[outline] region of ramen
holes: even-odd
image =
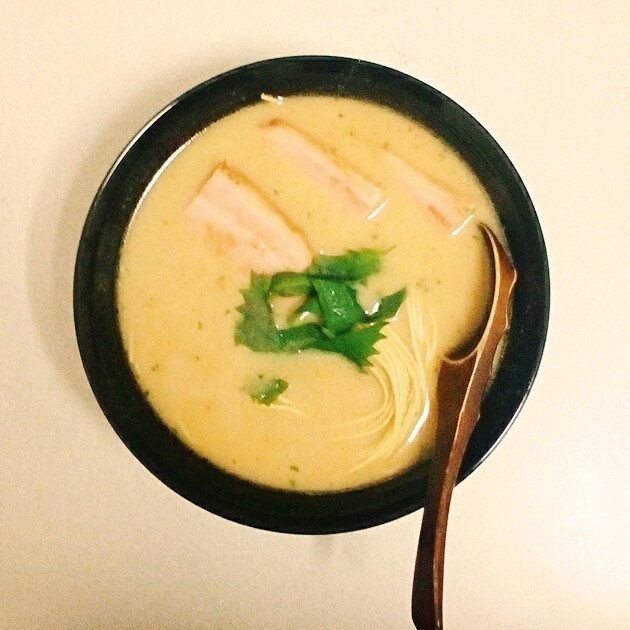
[[[265,486],[305,492],[328,492],[367,485],[395,475],[431,454],[437,418],[436,383],[440,359],[473,337],[486,316],[492,273],[479,222],[501,231],[488,195],[465,162],[431,131],[391,110],[368,102],[324,96],[264,97],[260,101],[215,122],[178,151],[152,181],[130,223],[120,257],[117,293],[120,327],[129,362],[140,388],[161,420],[192,450],[227,472]]]

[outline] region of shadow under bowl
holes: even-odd
[[[326,494],[305,494],[262,487],[227,473],[195,454],[170,431],[147,402],[135,380],[124,349],[118,322],[116,290],[119,255],[128,225],[142,197],[158,171],[180,147],[213,122],[249,104],[258,103],[262,92],[281,95],[320,94],[360,99],[387,106],[433,130],[462,156],[481,181],[496,208],[519,279],[515,289],[511,325],[501,363],[483,401],[480,419],[465,454],[459,481],[471,473],[485,458],[511,425],[531,389],[542,355],[548,323],[550,296],[548,263],[544,241],[532,202],[515,168],[488,132],[468,113],[442,93],[416,79],[383,66],[354,59],[319,56],[278,58],[243,66],[207,81],[178,98],[150,121],[127,146],[108,173],[91,206],[79,244],[74,277],[74,314],[77,338],[84,367],[94,393],[109,422],[128,448],[153,474],[180,495],[215,514],[254,527],[283,532],[318,534],[357,530],[390,521],[423,507],[426,493],[427,465],[420,464],[389,480],[368,487]]]

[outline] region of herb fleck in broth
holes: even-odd
[[[150,402],[165,423],[191,448],[225,470],[263,485],[306,491],[329,491],[365,485],[396,474],[430,453],[436,424],[435,385],[440,356],[461,345],[478,327],[488,302],[490,272],[486,249],[474,223],[481,221],[501,232],[489,198],[465,163],[429,131],[389,110],[365,102],[327,97],[290,97],[281,103],[261,102],[218,121],[198,136],[168,165],[147,194],[131,222],[121,255],[118,285],[121,330],[129,359],[141,389],[151,392]],[[288,226],[304,240],[313,256],[373,248],[385,251],[380,270],[358,287],[357,301],[367,308],[404,287],[409,294],[397,316],[381,329],[387,339],[399,339],[412,355],[411,304],[417,307],[428,346],[420,372],[429,404],[421,423],[388,447],[387,455],[370,458],[370,453],[381,453],[392,427],[378,429],[365,418],[387,405],[381,383],[370,367],[363,371],[341,355],[310,350],[297,354],[257,352],[234,342],[240,319],[241,291],[249,286],[251,269],[235,247],[192,225],[187,210],[214,170],[224,166],[244,176],[279,213]],[[368,217],[355,210],[349,196],[338,195],[300,165],[300,156],[288,156],[268,136],[269,121],[277,121],[301,132],[375,186],[384,201]],[[454,198],[462,199],[474,215],[456,234],[428,206],[441,203],[439,196],[422,208],[415,188],[424,181],[436,182]],[[289,385],[271,405],[256,403],[247,388],[259,376]],[[421,174],[420,184],[406,178],[405,168]]]

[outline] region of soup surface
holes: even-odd
[[[440,358],[471,338],[485,318],[491,281],[488,252],[476,223],[483,222],[501,233],[491,202],[470,169],[457,154],[426,129],[392,111],[370,103],[330,97],[308,96],[262,100],[211,125],[179,151],[154,179],[129,226],[120,259],[118,289],[120,327],[129,360],[140,387],[159,416],[187,446],[226,471],[264,485],[307,492],[331,491],[369,484],[394,475],[431,453],[436,423],[436,379]],[[299,353],[258,352],[235,342],[235,332],[241,320],[242,290],[250,286],[252,263],[240,238],[204,228],[191,212],[193,202],[216,169],[238,174],[306,245],[311,255],[340,255],[350,250],[373,249],[383,252],[380,270],[358,285],[358,300],[368,311],[384,296],[405,288],[408,294],[397,314],[382,329],[372,366],[362,370],[342,355],[310,349]],[[322,169],[283,141],[272,138],[271,126],[286,126],[309,140],[338,167],[358,176],[377,190],[374,208],[359,212],[344,183],[323,184]],[[289,388],[271,405],[260,404],[250,396],[253,383],[282,378]],[[442,199],[431,186],[443,191],[445,200],[456,200],[462,220],[455,227],[444,220],[438,207]],[[280,318],[300,301],[298,297],[274,301],[275,315]],[[424,184],[425,200],[419,198]]]

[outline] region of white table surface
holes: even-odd
[[[367,531],[326,537],[301,537],[258,531],[223,520],[194,506],[154,479],[118,440],[92,396],[76,349],[71,304],[74,255],[88,207],[106,170],[132,135],[159,109],[183,91],[220,72],[253,60],[289,54],[337,54],[375,61],[412,74],[453,97],[487,127],[515,163],[534,200],[548,245],[552,284],[552,311],[547,347],[534,389],[511,431],[485,463],[455,491],[447,545],[445,611],[446,629],[626,629],[630,627],[630,410],[628,239],[630,234],[628,41],[630,5],[622,0],[427,2],[243,0],[175,2],[132,0],[106,2],[6,0],[0,21],[0,474],[0,628],[5,629],[412,629],[409,610],[412,575],[421,512]]]

